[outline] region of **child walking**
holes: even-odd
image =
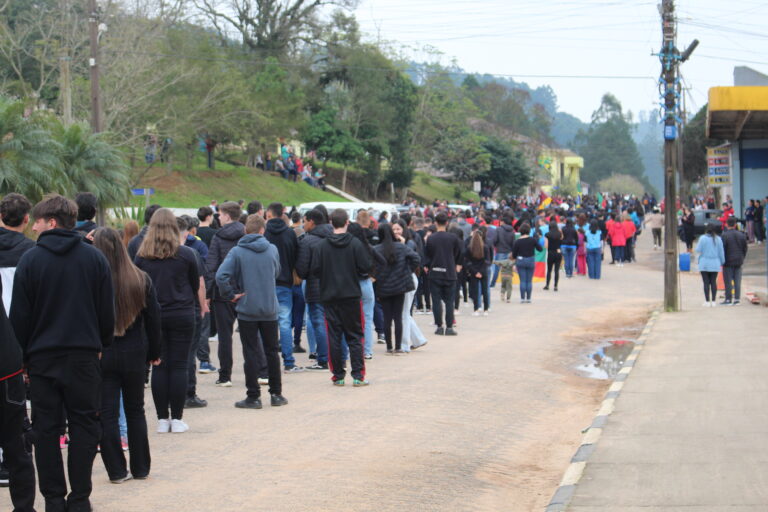
[[[507,301],[505,302],[510,303],[513,286],[513,269],[515,264],[515,260],[509,258],[502,260],[497,260],[496,264],[500,267],[501,285],[501,298],[502,302]]]

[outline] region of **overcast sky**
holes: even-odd
[[[660,65],[657,57],[650,54],[660,49],[661,31],[657,2],[638,0],[360,0],[356,15],[363,31],[370,39],[391,42],[408,57],[420,61],[434,61],[435,57],[422,49],[430,46],[442,53],[441,62],[449,65],[453,60],[466,71],[510,76],[533,87],[549,84],[555,91],[560,109],[588,122],[604,93],[611,92],[618,97],[625,109],[635,112],[657,108],[659,101],[657,87]],[[745,65],[768,74],[768,1],[749,0],[677,0],[676,7],[679,20],[678,47],[682,50],[696,37],[701,43],[691,59],[682,66],[682,73],[689,91],[688,108],[693,113],[706,103],[708,88],[719,85],[732,85],[734,66]],[[617,78],[574,78],[578,76],[608,76]]]

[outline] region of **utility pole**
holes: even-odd
[[[663,0],[659,8],[662,20],[662,48],[659,54],[662,65],[660,83],[664,88],[663,96],[664,108],[664,141],[665,195],[665,275],[664,306],[666,311],[680,311],[680,299],[678,275],[677,232],[677,201],[676,172],[678,168],[679,133],[677,128],[683,123],[680,114],[680,90],[679,67],[680,63],[686,61],[698,44],[697,39],[681,54],[676,46],[677,26],[674,10],[674,0]]]
[[[72,117],[72,106],[71,83],[70,65],[71,59],[69,55],[69,48],[64,48],[60,57],[60,76],[61,98],[61,106],[64,126],[67,127],[71,126],[73,120]]]
[[[88,0],[88,13],[90,48],[90,57],[89,61],[91,94],[91,128],[93,133],[97,133],[101,132],[102,124],[101,103],[99,80],[99,50],[98,46],[99,32],[99,14],[96,0]],[[106,217],[103,205],[99,204],[97,212],[97,224],[104,226]]]

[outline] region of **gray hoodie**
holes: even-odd
[[[237,246],[230,251],[216,273],[215,278],[223,299],[230,300],[234,297],[235,290],[233,284],[245,294],[238,301],[235,308],[239,318],[245,321],[274,321],[278,319],[279,308],[276,294],[275,281],[280,272],[279,254],[276,247],[268,242],[262,235],[250,234],[242,237],[238,242]]]

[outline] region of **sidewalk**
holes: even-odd
[[[573,493],[568,510],[573,512],[675,510],[687,511],[768,510],[768,312],[766,308],[745,303],[738,307],[702,308],[701,285],[695,275],[683,281],[686,311],[660,315],[646,338],[645,345],[614,403],[614,408],[602,430],[591,428],[599,438]],[[548,510],[563,509],[550,506]]]

